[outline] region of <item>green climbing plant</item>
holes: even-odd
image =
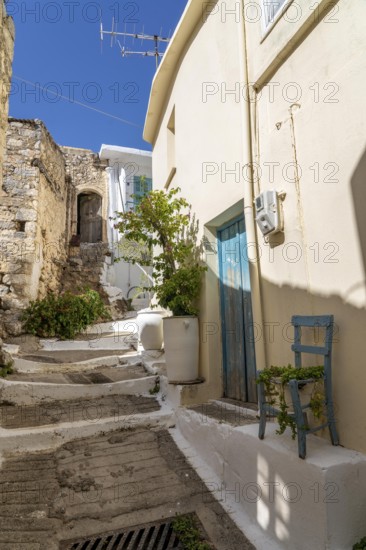
[[[278,429],[276,433],[280,435],[284,433],[288,426],[292,433],[292,438],[295,439],[297,432],[296,424],[293,415],[289,414],[289,410],[290,406],[286,399],[286,388],[290,380],[306,381],[307,380],[314,380],[311,394],[309,402],[310,408],[315,418],[319,419],[322,415],[324,407],[324,395],[320,381],[324,375],[324,366],[314,366],[297,368],[290,365],[281,367],[272,366],[261,371],[257,378],[257,383],[263,383],[265,392],[266,401],[270,406],[275,406],[278,411],[277,415]]]

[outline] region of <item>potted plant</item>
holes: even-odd
[[[323,383],[324,373],[324,366],[313,366],[297,368],[289,365],[283,367],[273,366],[258,372],[257,383],[262,383],[264,387],[264,391],[267,404],[273,407],[276,412],[277,420],[279,427],[276,433],[282,435],[288,426],[292,432],[292,438],[295,439],[297,432],[296,425],[293,414],[292,401],[288,385],[289,381],[293,379],[300,381],[304,381],[300,388],[300,400],[302,405],[310,404],[310,409],[315,419],[320,419],[323,413],[324,403]]]
[[[207,270],[200,261],[201,247],[197,245],[198,222],[191,215],[190,206],[184,198],[177,196],[180,190],[176,188],[169,191],[154,190],[139,198],[134,211],[118,213],[115,226],[124,236],[127,241],[147,246],[151,253],[149,263],[153,269],[153,282],[149,290],[154,292],[158,305],[171,311],[173,316],[164,318],[164,341],[168,378],[170,382],[185,382],[197,379],[199,351],[198,302],[203,271]],[[137,263],[136,254],[129,254],[127,249],[122,258],[132,263]]]

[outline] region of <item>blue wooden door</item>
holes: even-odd
[[[252,313],[250,282],[246,234],[245,230],[244,219],[241,218],[223,227],[218,231],[219,251],[220,289],[224,379],[224,396],[242,401],[257,403],[256,375],[253,324]]]

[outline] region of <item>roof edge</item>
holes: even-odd
[[[189,0],[161,62],[152,82],[151,90],[149,100],[145,121],[143,136],[144,140],[152,144],[155,140],[159,123],[161,118],[161,114],[166,100],[168,90],[175,72],[176,67],[186,44],[198,23],[200,18],[202,18],[208,4],[206,0]],[[210,2],[211,6],[219,0],[214,0],[214,2]]]
[[[151,157],[153,152],[146,150],[132,148],[121,146],[116,145],[102,144],[100,150],[99,155],[108,158],[108,152],[113,153],[117,153],[133,155],[140,156]]]

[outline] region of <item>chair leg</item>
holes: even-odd
[[[265,399],[265,395],[263,383],[258,384],[258,385],[259,410],[260,410],[259,432],[258,436],[261,441],[264,437],[266,426],[266,420]]]
[[[294,409],[295,421],[297,429],[298,447],[298,453],[300,458],[305,459],[306,455],[306,428],[305,430],[306,421],[301,405],[298,388],[298,384],[296,380],[291,380],[289,383],[292,401],[293,409]]]
[[[336,425],[334,411],[333,403],[332,401],[328,401],[326,406],[327,412],[327,418],[330,436],[332,444],[332,445],[336,446],[339,445],[339,439],[337,430]]]
[[[306,457],[306,432],[297,428],[298,446],[298,454],[301,459],[305,459]]]

